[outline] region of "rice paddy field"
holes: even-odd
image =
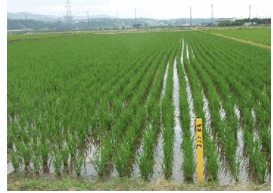
[[[19,42],[8,42],[7,48],[7,141],[8,161],[7,165],[8,175],[15,173],[35,173],[39,175],[71,175],[96,178],[135,177],[153,181],[161,177],[178,182],[197,182],[196,139],[195,118],[203,118],[204,158],[204,181],[216,181],[222,184],[231,184],[238,182],[243,184],[256,183],[271,183],[271,50],[198,31],[186,31],[184,32],[136,33],[99,35],[87,34]]]
[[[271,46],[271,28],[245,28],[247,29],[243,29],[237,30],[239,29],[223,30],[213,30],[207,31],[210,33],[220,34],[223,35],[237,38],[250,41],[259,43]]]

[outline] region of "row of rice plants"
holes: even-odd
[[[251,107],[248,108],[251,109]],[[248,114],[249,114],[249,113],[248,112]]]
[[[158,72],[158,75],[155,77],[154,84],[151,89],[148,101],[146,105],[147,106],[148,116],[148,123],[143,133],[143,151],[142,153],[137,160],[141,175],[143,179],[148,179],[152,176],[153,172],[154,162],[154,149],[156,145],[157,141],[157,134],[159,133],[160,127],[160,123],[161,107],[159,103],[160,96],[160,92],[162,88],[164,75],[166,69],[166,65],[161,65]],[[166,64],[167,62],[166,57],[160,62]]]
[[[227,99],[227,103],[224,103],[225,108],[227,113],[228,120],[230,120],[232,128],[237,128],[236,124],[236,120],[235,115],[231,115],[234,114],[234,111],[232,107],[234,106],[234,101],[236,100],[232,99],[235,97],[224,97],[222,98]],[[218,78],[214,78],[218,76],[214,74],[218,74],[210,70],[210,74],[216,82],[218,81]],[[239,172],[236,168],[234,171],[234,174],[235,180],[238,180],[239,176]],[[235,166],[235,167],[239,168],[239,163],[241,160],[240,161],[238,156],[237,159],[234,164]],[[223,86],[223,84],[227,84],[225,82],[221,81],[222,82],[221,85],[222,85],[221,88],[225,88]],[[229,140],[227,140],[226,145],[226,146],[230,145]],[[228,92],[226,92],[227,93],[222,95],[224,96],[228,96]],[[231,153],[230,151],[226,152],[232,155],[234,153]],[[220,90],[224,93],[225,93],[225,90],[223,89]],[[237,144],[241,143],[238,140]],[[235,150],[230,148],[230,150],[237,151]],[[204,57],[208,57],[206,54]],[[246,134],[246,131],[243,133]],[[230,139],[233,141],[235,140]],[[202,50],[204,49],[199,49]],[[211,66],[206,66],[209,67]],[[205,66],[204,64],[203,66]],[[227,136],[229,136],[228,134]],[[236,137],[235,135],[234,137]],[[233,105],[230,105],[231,104]]]
[[[132,94],[142,80],[145,73],[154,59],[160,51],[158,50],[148,58],[148,60],[144,61],[145,66],[144,64],[140,62],[138,63],[137,68],[134,68],[134,70],[129,72],[120,82],[121,83],[114,86],[113,86],[110,92],[102,98],[100,100],[98,113],[93,117],[92,122],[92,128],[98,130],[105,136],[107,135],[106,131],[109,131],[112,126],[113,120],[119,118],[121,111],[122,113],[123,105],[124,101],[127,101],[132,95]],[[105,130],[101,131],[102,130],[96,127],[105,128],[103,129]],[[134,80],[130,77],[135,76]],[[111,108],[109,113],[109,104]]]
[[[176,62],[175,57],[177,50],[175,50],[170,58],[168,71],[166,83],[166,87],[165,94],[162,99],[161,104],[162,111],[162,115],[163,135],[162,133],[163,139],[163,150],[164,154],[163,161],[163,172],[166,179],[170,178],[172,174],[172,169],[174,158],[173,146],[174,136],[174,107],[172,99],[173,91],[173,72],[174,62]]]
[[[148,179],[152,176],[153,172],[154,162],[155,162],[154,157],[154,149],[157,143],[157,138],[160,128],[160,123],[161,107],[159,103],[160,101],[160,96],[163,84],[166,67],[167,65],[163,65],[159,70],[151,90],[147,104],[146,103],[148,114],[148,123],[143,133],[143,151],[141,155],[139,156],[138,160],[138,164],[142,178],[144,179]],[[174,52],[174,47],[171,47],[168,51],[167,57],[168,56],[172,53],[169,52]],[[160,62],[164,62],[166,64],[166,60],[165,58]]]
[[[21,103],[25,109],[29,109],[25,117],[22,113],[22,108],[20,107],[16,114],[20,114],[20,122],[17,122],[16,118],[13,117],[14,122],[9,124],[13,131],[14,136],[20,136],[22,132],[25,139],[22,149],[19,141],[15,147],[18,154],[22,154],[18,151],[22,150],[26,163],[30,162],[25,150],[25,146],[35,146],[35,143],[30,140],[31,138],[36,140],[41,150],[39,154],[43,160],[43,163],[47,164],[49,160],[51,152],[55,154],[64,154],[63,158],[64,166],[67,162],[69,155],[73,156],[77,155],[77,150],[87,134],[89,116],[88,115],[90,108],[84,107],[81,105],[87,97],[87,102],[96,102],[96,98],[92,98],[88,101],[88,93],[94,93],[87,90],[87,86],[90,82],[86,82],[86,77],[79,78],[76,73],[83,72],[76,69],[75,76],[71,76],[70,83],[73,83],[67,87],[60,79],[54,80],[47,79],[43,76],[40,78],[45,80],[46,89],[38,84],[36,92],[28,86],[30,84],[23,85],[19,83],[20,89],[18,90],[27,89],[24,91],[35,93],[34,96],[36,101],[34,103],[30,102],[32,100],[27,94],[21,98]],[[91,83],[91,91],[97,91],[100,85],[103,85],[103,81],[98,81],[98,84],[92,84],[96,80],[100,80],[95,78],[90,78]],[[8,85],[9,91],[15,87],[19,88],[17,82],[9,81],[7,82],[12,83]],[[8,99],[12,101],[18,100],[18,92],[13,95],[8,95]],[[59,168],[60,164],[59,157],[56,157],[55,165]],[[36,81],[38,77],[34,74],[35,76],[30,78],[31,81]],[[33,114],[32,109],[36,109],[37,113],[33,119]],[[53,144],[58,144],[59,149],[54,150]],[[46,102],[43,101],[44,97],[38,99],[41,94],[46,97]],[[82,90],[82,87],[85,92],[77,93],[76,91]],[[9,147],[13,146],[12,140],[10,140]],[[31,74],[30,69],[26,69],[26,72]],[[74,70],[76,68],[66,67],[70,70]],[[85,83],[80,86],[79,81]],[[33,62],[33,68],[37,69]],[[51,77],[56,78],[54,73]],[[9,66],[14,61],[10,61]],[[67,75],[66,79],[70,77]],[[80,96],[80,97],[73,96],[75,95]],[[8,139],[11,138],[9,134]],[[94,74],[96,75],[96,69]],[[45,95],[43,93],[45,89]],[[10,81],[11,76],[9,76]]]
[[[257,110],[260,116],[257,116],[257,119],[263,121],[260,121],[260,125],[259,127],[261,131],[261,138],[266,149],[269,154],[271,152],[269,151],[271,148],[268,142],[270,141],[269,139],[270,133],[268,136],[268,126],[269,128],[271,114],[269,109],[270,107],[270,105],[266,102],[264,102],[262,107],[260,107],[256,105],[254,105],[258,107],[258,109],[255,109],[255,113]],[[214,46],[216,45],[210,45],[211,50],[210,55],[212,51],[212,53],[211,57],[216,57],[216,54],[215,54],[219,49]],[[248,71],[249,76],[241,76],[237,75],[238,78],[239,76],[241,81],[244,77],[252,76],[251,75],[253,71],[255,73],[256,70],[253,69],[252,71]],[[244,93],[242,89],[238,89],[238,94],[242,97],[244,96]],[[244,82],[245,88],[253,87],[251,85],[250,87],[251,80],[250,83],[246,84]],[[260,87],[260,91],[256,91],[259,92],[261,96],[262,95],[265,96],[262,91],[262,87]],[[262,116],[261,112],[265,111],[262,109],[267,109]],[[253,97],[255,100],[256,98],[256,103],[260,104],[258,100],[257,102],[257,98]],[[224,64],[221,66],[225,67],[229,65]],[[255,95],[252,89],[252,96],[256,96]],[[234,75],[233,81],[237,79],[236,78]],[[266,67],[267,63],[266,63],[262,65]],[[219,61],[220,63],[218,64],[222,64],[222,61]],[[255,76],[251,78],[255,80]],[[233,82],[234,84],[238,84],[237,82]],[[224,52],[222,50],[222,53],[218,55],[220,55]],[[237,61],[243,61],[241,59]],[[266,60],[266,58],[268,57],[264,56]],[[238,88],[241,86],[239,84]],[[221,60],[222,60],[223,57],[221,57]],[[260,75],[257,78],[262,76]],[[261,98],[265,98],[263,97],[258,97]],[[231,75],[234,74],[233,72]],[[266,107],[266,108],[263,107],[267,106]],[[264,101],[266,100],[261,100]]]
[[[210,133],[210,132],[205,126],[206,120],[203,109],[203,105],[202,88],[197,76],[190,61],[188,61],[187,57],[186,52],[184,52],[184,59],[183,59],[185,66],[186,72],[189,78],[191,86],[193,92],[194,104],[195,111],[198,118],[202,118],[203,122],[204,147],[204,155],[206,159],[206,161],[205,166],[208,174],[211,180],[216,180],[218,177],[218,172],[219,166],[218,159],[218,155],[216,143],[216,139],[215,138],[211,138]],[[185,50],[186,50],[186,44],[185,42],[184,49]]]
[[[184,161],[183,159],[182,167],[184,174],[186,180],[193,180],[193,176],[195,172],[196,168],[196,161],[194,155],[194,149],[192,148],[196,148],[193,145],[196,138],[192,135],[190,130],[191,126],[190,114],[189,103],[186,90],[187,90],[187,85],[185,77],[186,75],[183,70],[181,58],[181,56],[183,57],[185,51],[184,48],[184,37],[183,39],[183,43],[181,47],[182,48],[181,52],[179,51],[178,50],[177,59],[177,68],[178,72],[180,89],[179,92],[180,110],[181,114],[180,119],[183,132],[182,137],[183,140],[181,146],[183,153]]]
[[[146,61],[149,66],[149,70],[143,79],[143,76],[147,70],[144,68],[137,73],[124,90],[120,96],[119,94],[118,100],[120,101],[117,105],[113,104],[113,108],[115,108],[114,112],[115,112],[114,116],[116,120],[114,124],[111,128],[111,133],[107,133],[105,142],[102,142],[102,147],[99,153],[96,158],[92,161],[95,168],[99,176],[102,176],[109,160],[110,156],[114,153],[113,150],[117,148],[120,141],[120,138],[125,131],[125,130],[129,125],[134,116],[138,110],[138,106],[142,103],[141,102],[147,91],[142,87],[143,81],[152,76],[153,76],[161,57],[165,50],[161,50],[155,53],[160,57],[155,58],[153,57]],[[121,101],[125,101],[128,101],[128,104],[124,110],[122,110],[122,105]],[[132,93],[136,93],[136,94],[130,101],[130,97],[132,97]],[[142,88],[142,90],[138,89]]]
[[[199,51],[192,42],[192,39],[189,39],[190,47],[193,46],[193,50],[195,50],[196,57],[197,59],[192,58],[191,60],[197,73],[201,80],[205,89],[205,92],[209,101],[209,109],[210,111],[214,129],[218,132],[216,132],[220,139],[220,143],[224,146],[225,152],[231,163],[231,167],[234,175],[235,180],[238,181],[239,179],[240,163],[236,155],[236,142],[235,138],[236,134],[236,129],[232,129],[230,122],[234,124],[236,123],[235,117],[231,117],[229,112],[228,116],[229,123],[228,121],[228,125],[221,121],[220,112],[220,98],[217,93],[213,82],[210,78],[206,71],[201,67],[209,65],[202,57],[200,57]],[[233,108],[230,106],[230,111]]]
[[[268,109],[270,105],[269,104],[265,105],[268,107],[265,109],[265,111],[263,110],[264,104],[263,106],[257,105],[257,100],[255,104],[257,108],[258,107],[255,111],[255,112],[258,111],[259,113],[259,115],[262,115],[262,116],[257,116],[258,120],[263,120],[265,121],[261,121],[262,125],[260,128],[262,134],[261,137],[264,145],[268,153],[270,153],[270,150],[271,148],[268,142],[269,142],[269,138],[270,134],[268,136],[268,127],[270,123],[270,118],[271,114],[269,109],[269,113],[268,115],[268,110],[266,110],[267,108]],[[239,93],[242,98],[244,93],[243,91],[242,93],[242,88]],[[245,84],[246,89],[247,88],[252,87],[248,85],[250,84]],[[263,115],[260,113],[264,111],[264,114]],[[252,93],[253,95],[251,96],[254,96],[253,92]],[[261,91],[258,92],[262,93]],[[252,108],[250,107],[249,107],[250,109]],[[244,112],[245,111],[241,112],[244,113]],[[265,96],[264,94],[263,96]],[[262,96],[261,98],[263,98]],[[260,104],[259,102],[258,104]],[[239,89],[239,86],[238,87]],[[252,107],[253,109],[253,106]]]
[[[145,77],[142,83],[139,87],[139,89],[135,97],[136,98],[143,99],[139,101],[143,101],[139,108],[138,112],[132,123],[125,132],[121,143],[118,148],[116,153],[113,157],[117,171],[118,171],[120,177],[126,176],[125,175],[128,169],[128,165],[131,158],[132,159],[133,154],[131,153],[134,151],[135,143],[137,138],[141,132],[143,126],[147,126],[146,113],[146,107],[144,106],[146,99],[148,95],[142,95],[146,93],[147,93],[146,90],[150,87],[152,82],[154,81],[153,79],[157,80],[158,75],[160,77],[162,73],[157,73],[155,78],[152,70],[150,74]],[[166,56],[162,63],[161,64],[159,59],[154,61],[156,64],[160,63],[160,65],[159,69],[164,69],[165,65],[167,62],[167,58]],[[161,84],[155,84],[151,90],[149,92],[155,92],[154,88],[155,89],[159,91],[157,92],[159,93],[161,86]],[[141,92],[144,91],[146,92]],[[149,109],[149,104],[148,107]]]
[[[143,58],[147,60],[141,60],[137,62],[138,65],[133,66],[133,71],[129,71],[130,72],[129,74],[127,69],[127,75],[121,79],[113,88],[111,85],[110,93],[109,93],[103,96],[105,97],[100,99],[98,110],[99,109],[98,113],[94,116],[93,121],[93,128],[99,125],[103,128],[110,128],[112,120],[117,118],[122,109],[123,102],[128,98],[139,83],[142,78],[144,74],[143,71],[146,71],[148,66],[149,62],[153,60],[157,53],[151,53],[152,55],[148,54],[148,58]],[[138,78],[134,79],[130,78],[137,73]],[[107,113],[109,104],[112,112]],[[125,87],[124,86],[125,82],[129,86]],[[143,63],[146,64],[144,69]],[[137,72],[139,69],[143,69],[138,72]],[[128,67],[132,68],[130,65]],[[143,68],[139,67],[143,66]]]
[[[266,86],[268,89],[270,86],[270,80],[265,82],[263,77],[270,77],[269,73],[264,72],[268,70],[268,65],[270,62],[269,58],[270,52],[268,51],[264,53],[263,54],[263,59],[262,57],[258,55],[258,57],[249,59],[248,56],[250,57],[248,52],[243,53],[243,51],[240,52],[241,56],[238,56],[238,52],[234,52],[233,48],[233,53],[229,54],[225,57],[229,64],[230,68],[234,69],[233,70],[233,76],[251,91],[253,97],[256,101],[260,101],[263,108],[266,109],[269,114],[271,113],[270,104],[270,95],[266,95],[263,91],[263,88]],[[228,54],[222,50],[226,48],[222,48],[221,50],[216,50],[212,48],[216,48],[210,46],[210,50],[214,51],[212,52],[214,53],[209,53],[213,56],[221,56],[222,59],[223,57],[223,53]],[[245,62],[241,62],[244,60],[247,61],[249,65],[245,65]],[[261,58],[264,62],[260,64]],[[218,52],[219,54],[215,54],[215,52]],[[240,58],[240,60],[237,59]],[[259,68],[256,67],[259,66]]]
[[[132,94],[136,88],[145,74],[146,70],[150,67],[150,62],[151,62],[153,58],[151,58],[147,63],[144,68],[143,68],[136,74],[135,79],[131,79],[130,82],[126,88],[125,87],[123,94],[117,99],[121,98],[119,103],[113,105],[114,110],[113,115],[117,120],[116,120],[114,125],[109,128],[116,136],[116,138],[115,142],[118,142],[118,137],[122,134],[123,130],[121,129],[124,129],[131,119],[131,113],[133,113],[137,110],[135,108],[133,109],[134,106],[128,106],[124,112],[122,110],[122,103],[124,96],[129,97],[131,92]],[[100,176],[103,175],[104,170],[109,159],[112,153],[113,145],[111,141],[112,140],[109,136],[109,132],[103,132],[104,137],[102,140],[102,146],[103,146],[100,152],[101,159],[99,162],[98,158],[96,158],[96,162],[93,162],[96,169],[96,170]],[[103,113],[107,113],[108,111],[108,106],[104,109]],[[122,113],[120,119],[119,116],[120,112],[121,113]],[[156,67],[154,64],[152,68]],[[106,138],[106,140],[103,139]]]
[[[247,46],[248,49],[243,49],[241,50],[236,47],[231,49],[225,45],[224,43],[221,50],[215,49],[215,44],[210,42],[211,45],[207,45],[212,52],[210,55],[212,57],[217,56],[225,59],[228,61],[229,67],[234,69],[233,72],[234,77],[250,90],[253,98],[257,101],[261,102],[262,107],[271,115],[270,102],[270,95],[271,97],[270,91],[271,85],[270,74],[268,70],[270,62],[270,51],[262,49],[256,49],[252,46]],[[223,38],[219,38],[220,41],[229,41],[227,40],[223,40]],[[254,49],[256,54],[249,54],[254,52]],[[248,65],[244,65],[247,60]],[[266,93],[267,94],[262,90],[265,89]],[[223,51],[227,49],[229,51]],[[240,50],[240,52],[237,51]],[[240,60],[237,59],[240,58]]]
[[[253,119],[251,112],[251,110],[253,107],[253,102],[251,102],[251,99],[248,93],[244,91],[244,87],[237,82],[235,82],[229,78],[228,80],[232,83],[236,84],[232,84],[233,88],[236,92],[240,109],[244,118],[244,121],[246,126],[244,132],[244,138],[246,146],[247,146],[251,161],[254,166],[255,169],[258,173],[262,182],[264,182],[265,178],[266,168],[266,161],[264,157],[265,156],[261,156],[261,160],[259,160],[263,163],[259,166],[254,162],[256,162],[252,155],[259,152],[260,155],[261,153],[258,147],[259,141],[259,139],[256,139],[257,143],[256,141],[255,143],[257,147],[256,152],[254,151],[253,146],[254,143],[253,138],[253,130],[254,126]],[[224,66],[221,70],[225,78],[226,77],[230,77],[230,70],[223,71]]]

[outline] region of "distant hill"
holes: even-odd
[[[10,19],[25,19],[26,16],[27,19],[36,20],[43,21],[55,19],[57,19],[60,17],[56,17],[52,15],[46,15],[34,14],[26,12],[20,12],[18,13],[7,13],[7,18]]]
[[[65,16],[57,17],[53,15],[46,15],[34,14],[26,12],[20,12],[18,13],[7,13],[7,18],[10,19],[16,19],[21,20],[19,19],[25,20],[25,18],[30,20],[43,21],[63,21],[65,20]],[[89,17],[90,19],[95,18],[115,18],[117,17],[113,17],[106,15],[102,14],[100,15],[89,15]],[[87,16],[72,16],[73,20],[83,20],[87,19]]]
[[[22,12],[18,13],[7,13],[7,30],[31,29],[38,30],[44,29],[49,30],[65,30],[67,27],[66,20],[66,16],[58,17],[51,15],[44,15],[34,14],[26,12]],[[70,29],[87,29],[110,28],[123,28],[132,27],[136,24],[134,18],[127,19],[108,16],[109,15],[89,15],[89,24],[87,21],[87,16],[72,16],[72,22],[70,25]],[[190,19],[188,18],[166,19],[162,20],[163,19],[141,18],[136,18],[136,22],[142,26],[151,26],[149,27],[158,26],[188,26],[190,23]],[[212,22],[210,18],[192,18],[192,25],[206,25]],[[218,20],[215,17],[214,21]]]

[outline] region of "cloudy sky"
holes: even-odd
[[[126,0],[70,0],[71,4],[71,11],[72,15],[82,16],[87,14],[87,10],[90,15],[94,15],[105,14],[111,16],[117,16],[120,18],[135,18],[135,8],[137,11],[137,17],[153,18],[157,19],[184,18],[189,18],[190,12],[190,7],[192,7],[192,18],[211,18],[211,4],[213,4],[213,10],[215,18],[227,17],[248,18],[249,14],[249,5],[252,4],[251,13],[251,17],[271,17],[272,7],[271,0],[229,0],[225,1],[213,0],[170,0],[166,1],[158,0],[137,0],[132,1]],[[17,13],[18,12],[28,12],[38,14],[61,16],[66,14],[66,7],[65,7],[67,0],[7,0],[7,12]]]

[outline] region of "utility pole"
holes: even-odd
[[[70,27],[70,23],[72,22],[71,19],[72,21],[71,16],[71,5],[69,4],[71,4],[69,0],[67,0],[65,8],[66,7],[67,8],[66,15],[66,22],[69,29]]]
[[[135,11],[135,27],[137,23],[136,22],[136,8]]]
[[[253,5],[249,5],[249,22],[250,24],[251,12],[251,6]]]
[[[88,22],[88,30],[89,28],[89,12],[87,10]]]
[[[213,26],[213,4],[211,4],[211,22]]]
[[[192,26],[192,7],[190,7],[190,26]]]
[[[27,20],[27,15],[25,13],[25,20]]]

